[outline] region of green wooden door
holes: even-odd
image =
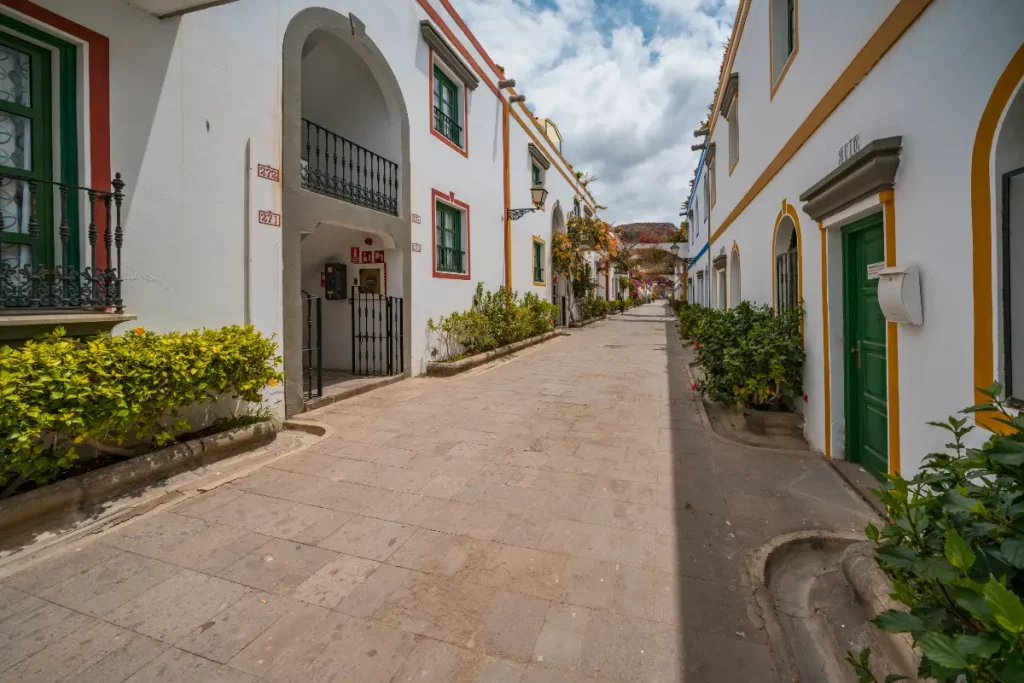
[[[877,476],[888,472],[887,364],[886,355],[886,323],[878,303],[878,277],[870,275],[869,268],[885,263],[882,214],[877,214],[846,227],[843,231],[845,359],[846,413],[846,457]]]

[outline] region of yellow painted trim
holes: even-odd
[[[898,324],[893,322],[886,322],[887,348],[887,392],[889,443],[889,472],[894,475],[901,470],[900,439],[900,414]],[[879,201],[883,205],[885,262],[888,267],[896,266],[896,220],[894,196],[893,190],[883,190],[879,196]]]
[[[804,258],[802,243],[802,233],[798,211],[784,199],[783,207],[777,216],[772,235],[771,248],[772,299],[771,304],[772,310],[776,310],[776,285],[777,281],[776,264],[776,245],[777,233],[783,219],[787,216],[792,219],[797,237],[798,263],[798,300],[802,304],[804,300],[803,293],[803,283],[804,279],[802,266]]]
[[[546,241],[540,235],[532,235],[532,244],[536,244],[538,243],[545,247]],[[546,277],[548,268],[547,267],[547,253],[546,247],[541,251],[543,252],[545,261],[544,276]],[[538,281],[534,280],[532,285],[546,287],[548,283],[544,280]],[[531,251],[531,268],[533,264],[533,254]]]
[[[730,252],[729,273],[730,276],[728,284],[731,307],[735,307],[742,300],[741,295],[737,301],[737,292],[732,291],[732,281],[731,277],[733,265],[731,257],[734,253],[736,257],[736,262],[740,267],[740,271],[737,275],[737,286],[740,296],[742,293],[742,283],[741,279],[742,275],[740,249],[735,239]]]
[[[710,243],[714,243],[803,146],[920,16],[933,0],[900,0],[896,6],[829,89],[721,224],[711,236]]]
[[[504,215],[505,241],[505,282],[506,290],[511,293],[512,289],[512,239],[511,222],[508,215],[511,204],[511,176],[509,146],[509,115],[511,108],[503,99],[502,103],[503,115],[503,136],[502,140],[504,159],[504,203],[505,211]]]
[[[973,263],[974,335],[974,403],[981,404],[989,400],[977,390],[989,387],[995,379],[993,275],[992,251],[994,230],[992,174],[993,152],[997,130],[1003,115],[1024,75],[1024,44],[1014,55],[998,79],[980,119],[972,152],[971,193]],[[994,414],[976,414],[977,423],[994,432],[1002,427]]]
[[[770,101],[772,101],[776,93],[787,73],[799,50],[799,4],[798,0],[794,0],[794,47],[793,52],[789,55],[780,72],[778,78],[773,81],[774,75],[773,23],[772,18],[774,1],[769,0],[769,20],[768,24],[769,38],[769,67],[770,89]]]
[[[830,354],[828,283],[827,233],[824,229],[823,223],[819,221],[818,225],[821,248],[821,287],[823,342],[824,386],[824,413],[825,427],[824,442],[826,458],[832,459],[831,442],[832,429],[831,418],[831,379]]]

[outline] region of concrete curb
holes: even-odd
[[[569,323],[569,328],[584,328],[607,319],[608,315],[603,315],[581,322],[573,322]]]
[[[78,511],[82,512],[111,498],[187,470],[213,463],[244,451],[263,446],[275,439],[277,429],[269,422],[262,422],[182,443],[21,494],[0,502],[0,533],[11,533],[46,518]]]
[[[771,540],[752,553],[748,561],[748,572],[754,596],[769,643],[769,649],[779,681],[798,681],[798,667],[788,638],[778,617],[774,598],[768,585],[768,578],[773,560],[788,548],[798,544],[835,541],[845,542],[863,541],[863,535],[847,532],[834,532],[823,530],[804,530],[781,535]]]
[[[402,374],[389,377],[382,377],[378,381],[351,389],[344,390],[337,393],[323,396],[306,402],[303,413],[314,411],[354,397],[363,394],[394,384],[405,379],[410,376],[407,372]]]
[[[841,560],[841,567],[844,575],[850,583],[869,620],[890,609],[907,612],[908,608],[891,597],[893,586],[889,578],[877,564],[874,546],[869,542],[854,543],[844,551]],[[890,656],[894,655],[899,658],[898,669],[905,671],[917,671],[921,661],[920,655],[914,646],[912,637],[907,633],[891,634],[878,629],[879,638],[888,643]]]
[[[549,332],[469,357],[455,362],[428,362],[426,375],[433,377],[447,377],[456,375],[528,347],[538,344],[564,334],[561,330]]]

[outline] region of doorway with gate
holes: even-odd
[[[878,478],[889,472],[889,445],[887,378],[887,324],[878,302],[879,271],[885,262],[883,214],[878,212],[842,227],[843,363],[845,395],[845,458],[860,465]]]

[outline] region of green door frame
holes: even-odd
[[[43,105],[46,122],[44,147],[40,152],[45,155],[43,166],[45,175],[31,177],[53,181],[52,127],[53,123],[51,69],[50,52],[7,31],[13,32],[52,47],[56,51],[59,79],[58,88],[60,157],[59,162],[60,182],[76,187],[79,182],[78,108],[78,50],[76,46],[37,28],[0,13],[0,40],[27,46],[34,51],[44,54],[45,65],[38,75],[42,81],[39,85],[49,91]],[[55,243],[52,194],[46,193],[37,197],[37,218],[40,222],[40,246],[43,258],[37,260],[47,266],[53,265]],[[73,226],[69,236],[69,262],[73,266],[78,268],[80,260],[79,231],[73,227],[78,226],[79,204],[69,198],[67,209],[69,225]]]
[[[882,260],[884,261],[884,216],[882,212],[878,212],[850,224],[842,228],[843,301],[845,418],[845,451],[847,459],[860,464],[870,471],[869,463],[864,462],[863,451],[866,438],[859,430],[862,424],[861,399],[865,391],[863,381],[866,374],[861,372],[863,363],[863,349],[853,346],[860,334],[856,327],[858,317],[857,312],[862,305],[861,288],[861,277],[866,277],[866,263],[859,263],[854,248],[854,241],[868,231],[877,231],[883,238]],[[890,465],[888,447],[888,415],[886,411],[886,426],[883,442],[885,446],[885,470],[887,474]],[[888,402],[887,372],[882,372],[881,390]],[[889,349],[885,348],[887,362]]]
[[[1009,265],[1009,260],[1011,233],[1011,207],[1010,202],[1011,182],[1013,178],[1024,173],[1024,167],[1020,167],[1003,174],[1002,179],[1002,223],[1001,227],[1002,251],[1000,256],[1002,273],[1003,327],[1003,359],[1004,363],[1003,382],[1007,396],[1020,396],[1024,391],[1023,387],[1014,387],[1012,379],[1013,375],[1011,312],[1012,280]]]

